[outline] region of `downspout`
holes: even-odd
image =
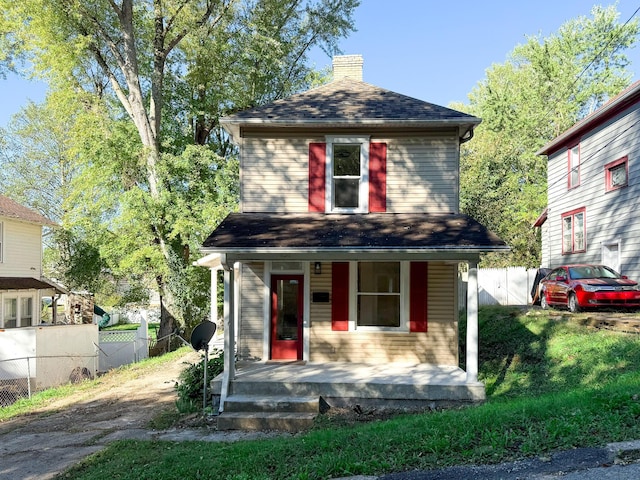
[[[230,380],[235,377],[235,331],[234,306],[235,302],[234,297],[234,266],[232,261],[229,265],[226,253],[221,255],[221,264],[224,269],[224,366],[218,414],[221,414],[224,410],[224,405],[229,394]]]
[[[473,138],[474,134],[474,128],[472,125],[459,139],[459,143],[460,145],[469,141]]]

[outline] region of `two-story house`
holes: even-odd
[[[398,405],[403,401],[476,401],[484,399],[484,388],[477,378],[477,265],[480,253],[507,249],[506,244],[473,219],[459,212],[459,144],[471,139],[481,119],[371,85],[362,81],[362,56],[352,55],[335,57],[332,83],[223,118],[220,122],[240,150],[240,212],[230,214],[203,243],[201,265],[224,270],[225,308],[225,372],[215,385],[221,396],[220,411],[227,411],[242,391],[261,395],[257,382],[284,385],[282,391],[318,394],[331,404],[373,401]],[[459,368],[458,277],[460,263],[469,269],[466,372]],[[234,350],[239,362],[236,370]]]
[[[43,277],[42,272],[42,230],[44,226],[52,227],[56,224],[35,211],[21,205],[6,196],[0,195],[0,327],[4,329],[37,325],[41,322],[41,304],[44,297],[54,297],[56,293],[65,293],[61,288]]]
[[[640,150],[640,81],[625,90],[543,147],[537,154],[548,156],[547,208],[535,224],[541,231],[542,256],[541,267],[553,268],[564,264],[587,263],[605,264],[624,275],[640,281],[640,214],[638,208],[640,168],[637,157]]]

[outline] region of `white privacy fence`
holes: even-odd
[[[527,305],[532,303],[531,293],[538,269],[528,269],[524,267],[508,267],[506,268],[496,268],[478,269],[478,299],[479,305]],[[466,304],[467,280],[467,271],[460,276],[459,289],[460,301],[459,305],[463,308]]]
[[[143,319],[140,324],[139,328],[135,330],[113,331],[99,331],[99,372],[105,372],[109,370],[120,366],[137,362],[149,357],[149,343],[147,322]]]

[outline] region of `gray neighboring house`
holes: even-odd
[[[541,228],[542,252],[541,267],[552,268],[563,264],[578,263],[602,263],[629,277],[640,281],[640,82],[636,82],[628,88],[546,145],[537,154],[548,156],[548,168],[547,207],[534,225]]]
[[[204,242],[198,264],[213,270],[224,269],[225,309],[225,372],[212,385],[220,400],[221,422],[236,410],[260,410],[263,406],[247,406],[246,396],[303,395],[323,399],[331,404],[384,404],[395,407],[407,402],[483,401],[485,387],[478,381],[477,266],[481,253],[509,249],[504,242],[472,218],[459,213],[459,164],[460,144],[471,139],[479,118],[370,85],[362,80],[362,56],[352,55],[334,58],[334,80],[326,85],[223,118],[220,122],[240,149],[241,211],[229,215]],[[457,277],[460,264],[469,269],[466,370],[460,369]],[[216,274],[212,274],[212,299],[216,299]],[[291,406],[297,403],[288,400],[279,403]]]

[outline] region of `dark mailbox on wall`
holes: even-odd
[[[313,303],[328,303],[330,300],[330,296],[329,292],[313,292],[312,295],[312,299]]]

